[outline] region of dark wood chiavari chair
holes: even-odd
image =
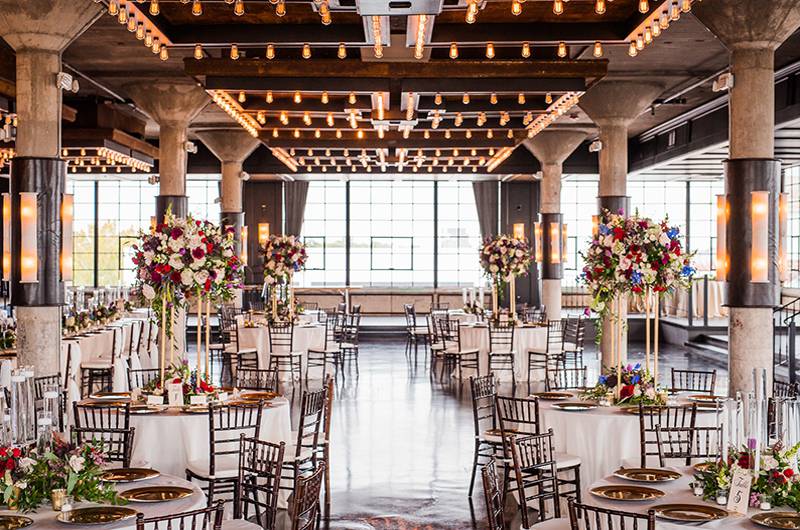
[[[585,332],[585,319],[580,316],[575,317],[569,317],[565,320],[562,349],[564,364],[577,367],[584,366],[583,352],[584,354]]]
[[[271,322],[268,327],[269,335],[270,352],[269,359],[269,369],[274,370],[279,374],[284,373],[288,373],[293,381],[296,376],[299,381],[302,377],[302,354],[298,351],[294,351],[293,347],[294,329],[294,324],[291,322]]]
[[[307,353],[305,377],[308,382],[310,368],[322,368],[322,379],[326,378],[328,365],[332,363],[337,374],[341,363],[341,350],[339,345],[341,341],[341,333],[337,333],[337,329],[342,329],[337,324],[337,313],[319,311],[319,322],[325,326],[325,339],[321,348],[317,347],[309,348]]]
[[[797,397],[800,392],[798,392],[798,384],[780,380],[775,378],[773,382],[773,393],[774,397],[779,398],[793,398]]]
[[[519,505],[522,517],[522,526],[529,529],[533,523],[530,519],[529,507],[534,508],[538,513],[540,523],[547,519],[547,500],[552,502],[553,518],[560,518],[559,483],[552,445],[552,429],[546,433],[529,435],[510,436],[510,446]],[[536,506],[531,505],[536,502]]]
[[[716,376],[716,370],[709,371],[689,370],[682,370],[671,368],[671,392],[693,392],[713,395],[715,390]]]
[[[160,369],[156,368],[154,369],[150,369],[128,370],[128,382],[130,390],[143,388],[153,381],[160,379]]]
[[[288,447],[284,459],[281,489],[290,490],[294,489],[296,480],[300,476],[305,472],[318,468],[323,441],[321,435],[324,422],[324,415],[328,389],[323,388],[315,391],[303,391],[301,400],[297,434],[294,445]]]
[[[532,380],[532,373],[536,370],[545,370],[559,365],[563,365],[563,354],[562,350],[563,342],[563,326],[561,320],[550,320],[547,325],[547,342],[544,349],[533,349],[528,351],[528,384],[530,388]]]
[[[587,378],[587,367],[566,367],[562,366],[547,366],[545,372],[545,386],[547,391],[581,390],[586,388]]]
[[[651,509],[644,515],[586,505],[570,500],[568,507],[571,530],[655,530],[655,511]]]
[[[278,392],[278,373],[274,370],[267,370],[243,368],[236,371],[235,387],[244,390],[255,390],[273,392]]]
[[[522,313],[523,321],[528,324],[532,324],[543,325],[546,323],[546,311],[544,307],[524,307]]]
[[[448,318],[448,310],[432,309],[427,322],[429,330],[429,339],[431,355],[431,367],[430,372],[432,376],[435,372],[435,366],[438,360],[443,360],[441,353],[445,348],[440,335],[441,325],[440,320]]]
[[[187,481],[196,480],[201,483],[201,488],[207,492],[208,502],[212,503],[216,494],[228,494],[233,495],[238,487],[238,472],[240,441],[241,434],[251,438],[259,439],[263,402],[254,403],[211,404],[208,411],[209,449],[208,459],[188,462],[185,472]]]
[[[115,403],[77,403],[73,404],[74,420],[75,424],[72,428],[72,436],[77,444],[93,441],[101,442],[106,453],[106,459],[110,462],[120,462],[123,467],[129,467],[135,432],[135,428],[130,426],[130,405]]]
[[[410,357],[413,346],[415,360],[418,353],[419,344],[422,344],[424,352],[427,349],[430,337],[430,332],[428,326],[419,326],[417,322],[417,316],[415,308],[413,304],[404,304],[404,313],[406,321],[406,332],[407,336],[405,353],[406,357]]]
[[[36,377],[34,379],[34,392],[35,408],[37,412],[43,409],[46,390],[46,386],[57,386],[59,394],[58,397],[58,418],[52,418],[55,427],[65,430],[67,405],[66,394],[61,372],[53,375]]]
[[[702,426],[668,428],[656,425],[656,434],[659,456],[659,466],[664,467],[669,459],[677,459],[684,460],[686,465],[691,465],[693,460],[705,461],[715,459],[720,455],[721,426],[713,427]]]
[[[292,530],[318,530],[320,526],[320,504],[319,500],[325,469],[325,464],[321,463],[316,470],[303,476],[298,477],[292,498],[292,508],[290,511],[292,518]]]
[[[341,357],[342,369],[349,362],[355,365],[357,375],[359,371],[358,361],[359,355],[359,340],[361,313],[355,311],[351,314],[345,316],[340,332],[340,337],[339,348],[341,352]]]
[[[504,517],[504,502],[505,496],[499,487],[497,474],[496,461],[493,457],[488,463],[481,468],[481,472],[487,516],[488,530],[505,530]]]
[[[202,509],[156,517],[147,518],[141,513],[137,514],[136,526],[136,530],[221,530],[223,519],[223,501],[221,501]]]
[[[463,368],[472,369],[476,370],[477,375],[480,376],[479,348],[463,348],[461,343],[460,322],[458,319],[443,318],[439,320],[440,328],[439,332],[443,347],[440,353],[444,361],[442,371],[442,378],[447,370],[456,367],[457,371],[458,379],[462,380],[462,372]]]
[[[264,530],[274,530],[276,526],[280,480],[285,448],[285,442],[278,444],[246,437],[242,434],[240,438],[238,486],[234,494],[234,519],[251,519],[250,509],[253,508],[256,524]]]
[[[331,501],[330,490],[331,486],[330,473],[330,446],[331,440],[330,436],[332,423],[331,422],[333,408],[334,392],[335,391],[333,379],[329,374],[325,381],[325,387],[327,391],[326,396],[323,425],[323,444],[321,452],[321,458],[322,462],[325,466],[324,481],[324,516],[325,520],[329,520],[330,516]]]
[[[515,364],[515,360],[516,354],[514,348],[515,325],[513,321],[505,322],[491,322],[488,327],[489,331],[489,349],[488,358],[489,364],[488,368],[490,373],[501,371],[510,371],[512,375],[512,387],[516,387]]]
[[[237,362],[236,360],[237,371],[241,369],[260,369],[259,358],[257,348],[253,347],[241,347],[242,342],[240,339],[240,329],[239,322],[242,317],[238,317],[234,322],[235,328],[235,347],[232,352],[236,355]],[[228,346],[228,350],[232,350],[232,346]]]
[[[473,493],[475,480],[478,468],[491,458],[502,456],[502,443],[501,433],[498,428],[495,410],[495,399],[497,395],[497,382],[493,374],[480,377],[470,377],[470,385],[474,427],[474,454],[469,492],[470,499]]]
[[[659,457],[659,452],[657,434],[657,427],[661,426],[665,428],[694,428],[696,416],[696,405],[688,406],[647,406],[639,405],[640,457],[640,467],[647,467],[647,457],[652,456]]]

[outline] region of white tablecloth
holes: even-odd
[[[119,484],[118,488],[120,492],[130,489],[141,487],[161,485],[171,485],[189,488],[193,489],[193,494],[185,498],[167,502],[149,503],[130,503],[126,506],[141,513],[147,518],[164,516],[204,508],[207,503],[206,496],[199,487],[179,477],[164,474],[160,476],[149,480],[133,483]],[[5,515],[23,515],[31,518],[35,522],[29,528],[33,530],[62,530],[68,526],[56,520],[57,512],[52,511],[51,507],[47,504],[42,506],[37,512],[22,514],[15,512],[4,511],[0,512]],[[112,525],[102,525],[103,530],[132,530],[136,528],[136,519],[132,518]],[[96,506],[96,504],[86,503],[78,503],[74,508]]]
[[[518,326],[514,333],[513,347],[515,352],[515,373],[517,381],[527,381],[528,373],[528,351],[532,349],[546,349],[547,343],[547,327],[528,327]],[[463,350],[475,348],[479,349],[479,355],[481,374],[485,375],[489,373],[489,331],[487,325],[476,325],[462,324],[460,328],[461,346]],[[497,377],[501,380],[511,380],[511,374],[507,371],[496,372]],[[474,375],[472,370],[463,370],[463,377]],[[533,374],[539,380],[544,380],[544,373]]]
[[[131,415],[131,426],[135,427],[135,433],[132,454],[132,466],[145,465],[166,473],[184,476],[189,461],[207,461],[209,454],[209,422],[207,414],[187,414],[173,411],[156,414]],[[271,401],[271,406],[263,408],[260,438],[265,441],[293,443],[291,429],[290,409],[288,400],[281,397]]]
[[[309,348],[323,348],[325,344],[325,326],[310,324],[299,324],[294,327],[292,350],[302,354],[302,365],[304,370],[307,363],[307,356]],[[268,328],[264,326],[255,327],[240,327],[238,331],[239,348],[257,348],[260,369],[265,369],[269,367],[269,357],[270,353],[269,332]],[[287,379],[290,374],[280,374]]]
[[[554,432],[554,446],[556,451],[567,453],[581,458],[581,475],[583,484],[589,484],[611,473],[621,465],[628,467],[640,467],[640,452],[639,415],[624,412],[618,407],[598,407],[591,410],[579,412],[561,410],[553,407],[554,402],[540,400],[540,419],[543,431],[551,427]],[[697,412],[697,426],[712,426],[716,416],[715,412]],[[657,458],[651,457],[647,465],[657,465]],[[576,400],[580,399],[576,392]]]

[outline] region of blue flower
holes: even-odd
[[[631,280],[634,285],[638,285],[641,283],[642,279],[642,273],[638,271],[634,271],[631,275]]]
[[[640,375],[636,374],[638,375],[634,375],[631,380],[631,383],[635,385],[639,383],[641,379]]]
[[[601,385],[605,385],[607,381],[607,377],[605,375],[601,375],[598,380],[598,383]]]
[[[671,239],[675,239],[678,235],[680,230],[676,227],[672,227],[674,228],[670,228],[667,232],[667,236]]]
[[[641,363],[636,363],[634,366],[634,370],[640,370],[641,368]]]
[[[599,224],[598,229],[599,233],[603,235],[608,235],[611,231],[611,229],[605,224]]]
[[[696,270],[695,268],[689,265],[684,265],[682,269],[681,274],[688,277],[692,276],[695,274]]]

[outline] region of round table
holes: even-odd
[[[169,409],[163,412],[152,414],[131,414],[131,426],[135,428],[131,465],[137,467],[150,467],[166,473],[185,477],[185,471],[190,461],[207,461],[209,456],[209,425],[208,414],[184,413],[174,409]],[[292,437],[289,401],[282,396],[269,401],[262,412],[260,439],[276,443],[283,441],[289,444],[293,443]]]
[[[522,325],[515,327],[513,345],[515,354],[514,365],[514,370],[517,381],[527,381],[528,375],[528,350],[545,350],[547,346],[547,327]],[[485,375],[489,373],[489,332],[487,324],[483,323],[470,324],[462,323],[459,330],[462,350],[479,348],[479,358],[481,374]],[[512,379],[509,371],[500,371],[495,374],[498,379],[503,381]],[[539,374],[535,374],[537,379],[544,380],[544,373],[542,369]],[[472,375],[473,370],[464,370],[463,375],[467,376]]]
[[[324,325],[308,323],[294,325],[292,351],[301,352],[303,371],[307,363],[307,355],[309,348],[318,348],[322,349],[325,345],[325,337],[326,329]],[[239,327],[238,332],[239,348],[256,348],[258,355],[259,368],[266,369],[269,365],[270,346],[268,327],[260,325],[253,327]],[[289,373],[282,373],[281,377],[289,378]]]
[[[552,406],[558,402],[539,400],[541,430],[553,429],[553,443],[556,451],[570,454],[581,458],[581,478],[583,484],[589,484],[607,475],[621,465],[628,467],[639,467],[641,463],[640,433],[639,416],[622,410],[618,407],[602,407],[580,412],[561,410]],[[712,426],[717,413],[697,410],[697,426]],[[577,391],[575,399],[580,399]],[[649,466],[658,462],[648,462]]]
[[[194,494],[185,498],[172,501],[153,503],[128,503],[127,506],[143,514],[146,518],[159,517],[205,508],[207,503],[206,496],[198,486],[178,477],[167,474],[163,474],[158,477],[144,481],[132,483],[121,483],[116,487],[120,492],[130,489],[147,486],[170,485],[191,488]],[[48,504],[40,507],[37,512],[22,514],[15,512],[4,511],[0,512],[5,515],[23,515],[31,518],[34,522],[29,528],[33,530],[61,530],[71,527],[56,520],[57,514]],[[133,518],[110,525],[102,525],[103,530],[133,530],[136,526],[136,519]],[[78,503],[75,508],[86,507],[98,505],[91,503]]]

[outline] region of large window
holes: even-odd
[[[800,287],[800,167],[793,167],[783,172],[783,190],[789,194],[788,229],[789,237],[788,242],[790,275],[788,280],[784,284],[785,287],[797,288]]]
[[[592,235],[592,216],[596,214],[598,185],[597,181],[566,180],[562,182],[561,198],[563,219],[567,227],[568,243],[567,247],[568,259],[564,267],[563,285],[572,286],[576,285],[584,264],[580,254],[586,247]]]
[[[76,182],[69,181],[67,188],[68,192],[74,194],[74,224],[73,229],[74,285],[95,285],[95,279],[95,207],[95,182],[80,181]]]
[[[339,181],[318,181],[310,183],[304,216],[302,232],[308,251],[307,270],[299,275],[297,279],[301,285],[312,286],[343,286],[346,282],[346,183]]]
[[[478,254],[481,243],[480,229],[472,182],[438,182],[438,264],[439,274],[438,283],[440,287],[451,287],[465,284],[473,285],[483,281]]]

